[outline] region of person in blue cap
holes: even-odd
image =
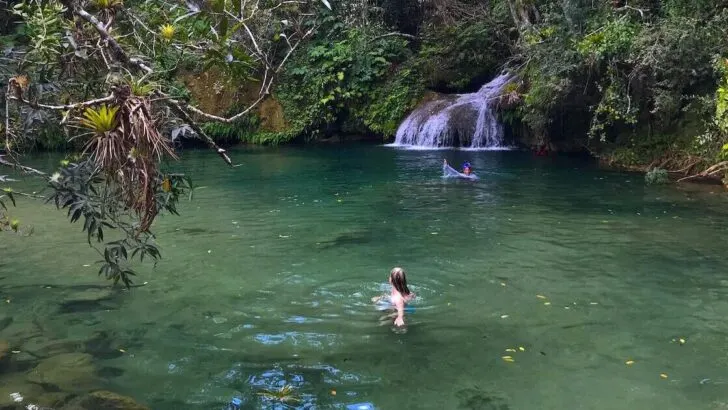
[[[463,174],[467,175],[465,176],[470,176],[470,175],[472,172],[471,165],[469,162],[465,162],[463,165]]]

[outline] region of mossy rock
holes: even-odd
[[[29,372],[27,379],[28,381],[42,385],[51,385],[63,391],[74,392],[83,392],[91,390],[97,383],[97,378],[91,355],[84,353],[66,353],[51,357],[40,362],[34,369]]]
[[[4,360],[3,359],[7,354],[10,350],[10,346],[8,342],[3,340],[0,340],[0,361]]]
[[[43,387],[29,382],[25,380],[22,373],[16,373],[0,378],[0,410],[17,409],[24,409],[26,404],[31,403],[35,403],[37,398],[43,394]]]
[[[108,391],[101,390],[93,392],[87,395],[75,399],[61,409],[63,410],[150,410],[149,408],[138,403],[134,399]]]

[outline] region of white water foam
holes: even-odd
[[[414,110],[402,123],[398,129],[394,143],[386,146],[399,148],[427,150],[456,148],[470,150],[507,150],[512,148],[504,145],[503,138],[503,126],[497,119],[492,104],[511,77],[504,73],[483,86],[478,92],[458,95],[453,98],[444,98],[429,102]]]

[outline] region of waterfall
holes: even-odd
[[[504,73],[483,86],[478,92],[466,94],[452,95],[445,95],[433,101],[428,102],[415,109],[404,121],[398,129],[393,146],[435,148],[458,147],[474,149],[503,149],[503,126],[498,121],[492,107],[492,102],[499,94],[511,77]]]

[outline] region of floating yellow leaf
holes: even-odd
[[[625,362],[626,365],[630,365],[634,364],[634,361],[633,360],[629,360]]]
[[[551,304],[551,302],[545,302],[544,305],[546,306],[550,306]]]
[[[506,286],[506,283],[502,282],[499,284],[504,287]]]
[[[536,295],[537,298],[542,299],[546,299],[546,297],[542,295]]]
[[[331,395],[335,396],[337,393],[335,390],[332,390],[331,393]]]
[[[119,352],[123,353],[127,352],[123,349],[119,349]]]
[[[664,373],[661,373],[660,376],[660,378],[665,379],[669,378],[668,377],[668,375]]]
[[[519,347],[518,349],[522,352],[525,352],[526,349],[524,347],[520,346]]]
[[[683,338],[681,338],[678,340],[681,345],[686,343],[686,340]]]
[[[503,356],[502,359],[507,362],[514,362],[514,359],[510,356]]]
[[[504,350],[507,352],[516,352],[516,350],[511,348],[509,348]]]

